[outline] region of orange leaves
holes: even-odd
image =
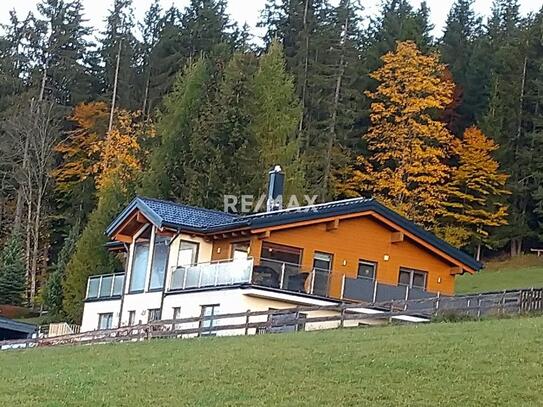
[[[103,102],[82,103],[75,107],[73,113],[69,118],[74,124],[74,129],[70,131],[65,139],[55,147],[55,151],[61,154],[63,158],[62,164],[53,171],[53,175],[56,180],[58,189],[67,192],[80,182],[86,179],[94,173],[94,167],[99,158],[99,150],[98,143],[105,137],[109,115],[109,107]]]
[[[439,63],[438,55],[423,55],[412,41],[398,42],[396,50],[383,56],[384,65],[369,76],[380,82],[375,92],[367,92],[368,96],[373,99],[370,116],[372,125],[363,137],[367,143],[370,155],[366,158],[359,157],[359,164],[363,162],[364,174],[360,171],[356,172],[354,178],[360,181],[359,189],[368,191],[414,221],[429,226],[434,225],[441,207],[446,199],[445,183],[450,178],[451,170],[447,161],[451,154],[450,147],[453,137],[446,128],[444,123],[434,119],[435,114],[451,103],[454,85],[445,75],[445,66]]]
[[[154,137],[155,133],[153,126],[143,122],[139,112],[117,111],[113,131],[107,132],[109,117],[109,106],[102,102],[93,102],[76,106],[70,119],[74,122],[74,128],[63,142],[56,146],[56,151],[63,155],[63,163],[53,172],[57,182],[57,188],[64,191],[69,191],[76,185],[91,176],[99,190],[114,180],[120,181],[120,185],[124,185],[133,180],[142,169],[142,164],[147,157],[148,152],[143,147],[147,139]]]
[[[99,190],[115,181],[123,187],[134,181],[139,176],[148,153],[143,147],[146,140],[155,136],[155,131],[153,127],[140,120],[140,113],[122,110],[117,113],[117,119],[115,128],[107,134],[104,140],[100,142],[97,146],[100,153],[100,159],[95,166],[95,172],[97,175],[96,183]]]

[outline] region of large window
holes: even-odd
[[[376,267],[376,263],[370,261],[360,260],[358,266],[358,270],[357,277],[360,278],[364,278],[374,280],[375,278]]]
[[[152,290],[162,289],[164,285],[164,281],[165,273],[169,251],[168,238],[158,237],[155,240],[151,269],[151,273],[149,285],[149,289]]]
[[[103,313],[99,314],[98,328],[99,330],[110,329],[112,328],[113,317],[113,313]]]
[[[200,322],[200,326],[202,329],[202,335],[213,336],[217,334],[211,330],[214,327],[216,322],[214,317],[218,312],[219,304],[214,304],[212,305],[202,305],[202,316],[205,318]]]
[[[199,244],[196,242],[185,241],[181,241],[178,256],[177,266],[187,266],[196,264],[197,260]]]
[[[314,252],[313,267],[314,271],[313,282],[313,288],[312,293],[317,295],[326,296],[329,294],[330,282],[330,274],[332,267],[333,255],[328,253],[318,252]]]
[[[401,268],[399,274],[399,284],[404,285],[410,287],[425,289],[426,287],[427,276],[427,272],[410,269],[405,268]]]
[[[130,285],[129,292],[140,292],[144,291],[146,275],[149,252],[149,242],[142,242],[140,243],[136,243],[135,247],[132,267],[130,279]]]

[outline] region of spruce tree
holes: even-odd
[[[146,195],[163,198],[182,199],[187,197],[185,166],[185,161],[190,153],[190,140],[195,124],[195,120],[198,116],[205,101],[205,93],[209,78],[209,66],[207,60],[201,59],[186,67],[183,73],[179,74],[174,85],[174,90],[164,99],[164,108],[159,117],[157,125],[157,132],[159,145],[155,147],[151,158],[150,167],[144,178],[142,192]]]
[[[302,164],[299,158],[299,144],[296,133],[301,106],[296,96],[293,77],[286,72],[285,61],[280,43],[273,41],[267,52],[261,57],[258,69],[252,82],[252,92],[254,96],[251,114],[253,118],[251,130],[255,136],[256,146],[260,153],[260,160],[255,165],[254,170],[255,174],[264,174],[276,164],[282,165],[286,173],[286,194],[303,194],[306,188],[305,177]],[[263,192],[267,180],[263,177],[261,183]]]
[[[141,101],[143,100],[144,88],[143,82],[139,74],[138,59],[138,40],[133,36],[134,22],[132,4],[132,0],[114,0],[113,7],[106,20],[107,24],[105,31],[101,33],[102,37],[99,49],[101,61],[104,66],[102,71],[101,80],[102,94],[110,102],[115,84],[116,69],[118,56],[120,56],[117,89],[117,107],[132,109],[141,109]]]
[[[12,233],[6,242],[0,254],[0,304],[22,305],[25,298],[25,276],[24,253],[21,236],[17,233]]]

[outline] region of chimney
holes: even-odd
[[[283,193],[284,185],[285,174],[284,173],[279,165],[275,165],[273,169],[269,171],[268,197],[267,200],[267,212],[269,212],[282,209],[282,198]]]

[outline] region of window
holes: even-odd
[[[181,241],[178,256],[177,266],[184,266],[193,265],[197,263],[197,259],[199,244],[195,242]]]
[[[360,260],[358,266],[358,272],[357,277],[360,278],[365,278],[373,280],[375,279],[376,263],[368,261],[362,260]]]
[[[98,329],[100,330],[107,329],[112,329],[113,313],[101,313],[100,315],[99,313]]]
[[[249,242],[237,242],[239,243],[234,243],[232,246],[232,257],[234,260],[241,259],[246,259],[248,258],[249,248]]]
[[[135,247],[132,267],[130,279],[130,292],[141,292],[144,290],[146,275],[149,251],[149,243],[147,242],[141,243],[136,243]]]
[[[148,322],[150,322],[157,321],[161,319],[161,314],[160,309],[149,309],[148,312]]]
[[[151,269],[151,273],[149,285],[149,289],[152,290],[162,289],[164,285],[164,280],[167,261],[169,250],[168,239],[159,237],[155,239]]]
[[[327,296],[329,292],[330,280],[330,272],[331,272],[333,256],[327,253],[315,252],[313,262],[313,267],[314,271],[312,287],[312,294],[323,296]]]
[[[426,288],[427,272],[409,269],[401,268],[399,274],[399,284],[411,287],[419,288],[424,289]]]
[[[136,311],[129,311],[128,314],[128,326],[132,326],[136,324],[135,323]]]
[[[211,330],[215,325],[214,315],[217,315],[219,304],[215,304],[213,305],[202,305],[202,314],[203,318],[200,322],[200,328],[202,328],[202,335],[213,336],[217,334]]]

